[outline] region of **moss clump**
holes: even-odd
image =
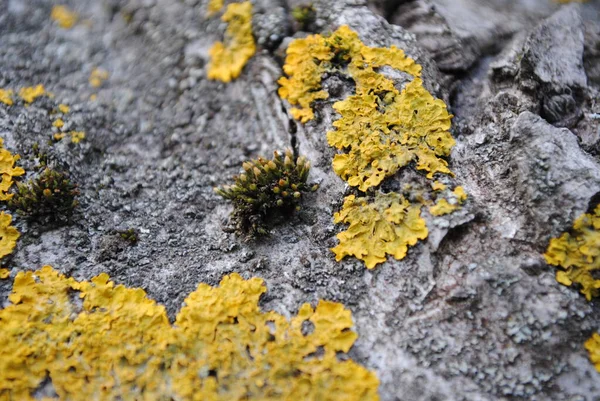
[[[128,228],[130,229],[122,230],[117,230],[117,234],[124,240],[128,242],[132,246],[137,244],[139,237],[138,239],[138,234],[137,230],[133,228]]]
[[[317,190],[317,185],[306,184],[311,164],[302,155],[295,160],[291,150],[286,150],[283,156],[275,150],[273,159],[267,160],[261,157],[255,160],[248,161],[243,164],[244,173],[234,177],[235,184],[215,188],[215,192],[221,196],[233,202],[235,208],[232,217],[236,231],[240,234],[246,234],[252,237],[267,234],[267,219],[272,217],[278,213],[287,213],[300,208],[300,203],[303,192]]]
[[[293,9],[291,14],[294,19],[298,24],[301,30],[307,30],[308,27],[316,21],[316,11],[312,4],[302,5],[298,6]]]
[[[17,190],[13,198],[9,200],[9,207],[13,208],[20,214],[28,217],[32,219],[40,219],[46,221],[59,221],[64,220],[70,216],[78,203],[75,198],[79,193],[76,185],[71,182],[67,174],[47,167],[39,176],[31,180],[25,184],[17,184]]]

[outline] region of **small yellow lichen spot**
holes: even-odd
[[[60,119],[55,120],[52,125],[55,127],[60,128],[62,128],[64,126],[64,122],[63,120],[59,118]]]
[[[252,5],[250,1],[239,3],[232,3],[228,5],[226,10],[221,19],[228,24],[225,34],[224,42],[218,42],[213,45],[209,52],[210,56],[210,61],[207,74],[209,79],[218,80],[224,82],[228,82],[238,77],[249,59],[254,55],[256,48],[252,32]]]
[[[275,312],[262,312],[258,305],[259,298],[266,290],[263,281],[257,278],[245,280],[235,273],[223,278],[218,288],[202,284],[188,296],[173,325],[169,321],[164,307],[147,298],[143,290],[114,284],[105,273],[82,283],[63,276],[47,265],[37,272],[17,273],[9,300],[12,304],[0,311],[0,393],[7,399],[34,400],[33,394],[45,380],[50,380],[58,398],[73,400],[167,400],[321,400],[378,401],[378,380],[374,374],[349,359],[340,360],[337,353],[348,352],[357,338],[353,330],[351,312],[338,303],[322,301],[314,308],[308,304],[301,305],[297,315],[290,320]],[[312,323],[312,333],[303,333],[304,322]],[[73,302],[75,293],[82,300],[80,306]]]
[[[576,284],[581,287],[581,291],[588,301],[600,294],[600,279],[593,277],[600,268],[600,205],[595,208],[594,214],[584,214],[576,220],[570,233],[563,233],[560,237],[551,239],[548,247],[544,255],[546,262],[552,265],[559,266],[562,270],[557,271],[556,278],[559,283],[568,286]]]
[[[24,87],[19,90],[19,96],[28,104],[32,103],[35,99],[42,96],[46,94],[44,86],[40,84],[34,87]]]
[[[446,189],[447,187],[446,185],[438,181],[434,181],[431,185],[432,189],[435,191],[442,191]]]
[[[9,106],[13,105],[13,92],[12,90],[8,90],[0,89],[0,102],[5,104]]]
[[[57,22],[60,27],[65,29],[69,29],[74,26],[78,19],[78,15],[67,7],[62,5],[57,5],[52,8],[51,15],[51,19]]]
[[[9,270],[4,268],[0,268],[0,279],[5,279],[9,277],[10,276],[10,272]]]
[[[447,200],[443,198],[439,199],[434,206],[429,207],[429,212],[434,216],[440,216],[448,214],[458,210],[467,198],[467,194],[461,186],[457,186],[452,193],[453,198],[452,203]]]
[[[453,212],[459,208],[458,204],[452,204],[447,201],[447,200],[442,198],[434,205],[429,208],[429,212],[434,216],[440,216],[448,214]]]
[[[211,16],[218,12],[223,8],[224,4],[224,0],[209,0],[207,8],[207,16]]]
[[[76,144],[81,142],[85,137],[85,132],[77,131],[73,131],[69,134],[71,134],[71,141]]]
[[[68,105],[64,104],[59,104],[58,107],[59,111],[63,114],[65,114],[69,113],[70,109],[70,107]]]
[[[420,217],[421,206],[412,204],[401,195],[395,193],[383,194],[378,192],[373,201],[369,203],[367,198],[357,198],[353,195],[346,197],[341,211],[334,215],[334,222],[350,224],[348,229],[336,235],[341,243],[332,249],[338,262],[349,254],[364,261],[367,268],[372,269],[378,264],[384,262],[388,254],[401,261],[406,255],[409,246],[414,246],[418,241],[427,238],[428,232],[425,221]]]
[[[465,192],[463,187],[462,186],[458,186],[454,189],[453,193],[456,197],[460,204],[462,204],[468,197],[467,193]]]
[[[16,245],[16,242],[20,235],[18,231],[15,227],[10,225],[12,220],[12,216],[3,212],[0,212],[0,259],[10,254],[14,249]],[[2,393],[0,390],[0,394]]]
[[[89,99],[91,100],[89,101],[95,101],[97,100],[97,96],[96,94],[92,94]]]
[[[103,83],[103,82],[109,78],[109,75],[107,71],[99,68],[94,68],[90,74],[89,80],[89,84],[93,87],[95,88],[99,88]]]
[[[53,135],[53,139],[57,141],[59,141],[63,139],[66,135],[65,133],[57,133]]]
[[[590,360],[594,365],[597,371],[600,372],[600,334],[595,333],[585,342],[584,346],[589,353]]]

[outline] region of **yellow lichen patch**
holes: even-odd
[[[9,106],[13,105],[13,91],[11,90],[0,89],[0,102],[5,104]]]
[[[593,363],[597,371],[600,372],[600,334],[594,333],[585,343],[584,345],[589,354],[590,361]]]
[[[85,132],[77,131],[72,131],[71,133],[70,131],[71,138],[71,142],[77,144],[81,142],[85,137]]]
[[[55,120],[52,125],[55,127],[60,128],[62,128],[64,126],[64,122],[63,120],[59,118],[60,119]]]
[[[461,204],[469,197],[462,186],[458,186],[454,189],[453,193],[454,195]]]
[[[449,155],[455,142],[450,133],[451,117],[444,102],[433,97],[424,87],[420,78],[421,66],[405,55],[403,51],[393,46],[389,48],[372,48],[364,45],[356,33],[346,26],[342,26],[329,37],[315,35],[293,41],[288,48],[284,72],[289,76],[280,78],[279,95],[296,107],[292,109],[292,115],[303,123],[315,117],[311,105],[318,99],[327,99],[328,95],[321,87],[321,77],[326,72],[335,72],[346,76],[356,83],[355,93],[342,101],[337,102],[332,106],[342,117],[333,123],[334,129],[327,133],[328,144],[344,152],[335,156],[333,162],[334,171],[351,185],[363,191],[378,186],[382,181],[410,163],[415,161],[417,169],[426,171],[429,179],[436,173],[452,174],[443,158]],[[388,66],[411,75],[413,79],[400,92],[395,86],[393,81],[376,70],[383,66]]]
[[[207,8],[207,16],[211,16],[216,13],[220,11],[223,8],[224,4],[224,0],[209,0]]]
[[[209,52],[210,56],[210,61],[207,74],[209,79],[218,80],[224,82],[228,82],[238,77],[249,59],[254,55],[256,48],[252,32],[252,5],[250,1],[229,4],[221,19],[228,24],[225,34],[224,42],[218,42],[213,45]]]
[[[434,181],[431,185],[432,189],[435,191],[442,191],[446,189],[447,187],[446,185],[438,181]]]
[[[225,276],[217,288],[202,284],[188,296],[172,327],[164,308],[147,298],[144,290],[115,285],[105,273],[87,282],[64,277],[47,265],[37,272],[19,273],[15,278],[9,306],[0,312],[0,399],[33,400],[33,392],[45,381],[49,381],[60,399],[79,400],[101,400],[124,399],[155,400],[164,399],[193,400],[378,400],[376,376],[351,360],[340,360],[336,354],[350,350],[357,336],[352,330],[351,313],[340,304],[321,300],[316,308],[304,304],[290,321],[275,312],[260,312],[258,298],[266,291],[263,281],[257,278],[245,280],[236,274]],[[303,333],[303,322],[312,322],[313,332]],[[78,295],[83,302],[79,305],[72,300]]]
[[[24,169],[20,167],[15,167],[16,160],[19,160],[19,155],[13,155],[8,150],[3,147],[3,141],[0,137],[0,174],[2,178],[0,185],[0,201],[5,201],[11,199],[14,195],[7,192],[13,184],[13,177],[21,176],[25,173]]]
[[[43,85],[42,84],[32,87],[24,87],[19,90],[19,96],[28,104],[32,103],[37,98],[47,94]]]
[[[357,198],[353,195],[346,197],[341,211],[334,215],[334,222],[349,224],[349,228],[336,236],[341,241],[339,245],[332,249],[338,262],[349,254],[364,261],[367,268],[372,269],[378,264],[384,262],[388,254],[399,260],[405,258],[409,246],[414,246],[418,240],[427,238],[428,232],[425,221],[420,217],[421,206],[412,204],[400,195],[396,193],[383,194],[378,192],[373,201],[369,202],[367,198]]]
[[[379,97],[372,94],[364,95],[354,95],[345,100],[335,104],[334,108],[343,117],[333,123],[336,130],[328,132],[327,137],[329,144],[341,150],[349,149],[348,153],[336,154],[333,161],[334,171],[351,185],[357,187],[362,191],[379,185],[385,178],[394,174],[401,168],[415,160],[417,169],[427,171],[427,177],[432,178],[434,173],[452,174],[442,156],[448,156],[455,142],[448,131],[452,122],[443,102],[434,98],[423,88],[421,80],[417,78],[407,84],[402,93],[395,93],[393,88],[388,93],[394,93],[391,103],[380,102]]]
[[[0,212],[0,259],[10,254],[14,249],[16,245],[16,242],[20,235],[16,228],[10,225],[12,220],[12,216],[3,212]]]
[[[78,15],[67,7],[62,5],[57,5],[52,8],[51,15],[51,19],[57,22],[60,27],[65,29],[69,29],[74,26],[78,19]]]
[[[557,271],[556,278],[559,283],[568,286],[577,284],[581,287],[581,291],[588,301],[600,294],[600,279],[594,278],[593,274],[600,269],[600,204],[595,209],[593,214],[584,214],[576,220],[570,233],[564,233],[558,238],[552,238],[544,256],[548,264],[559,266],[562,270]]]
[[[58,105],[58,109],[61,113],[65,114],[69,113],[70,109],[70,107],[68,105],[64,104],[60,104]]]
[[[450,202],[446,199],[442,198],[437,201],[435,205],[434,205],[429,208],[429,212],[434,216],[440,216],[448,214],[458,210],[467,198],[467,194],[461,186],[457,186],[452,193],[452,202]]]
[[[53,135],[53,139],[57,141],[59,141],[63,139],[66,135],[65,133],[57,133]]]
[[[445,215],[451,213],[455,211],[459,208],[459,204],[450,204],[447,200],[442,198],[434,205],[429,208],[429,212],[434,216],[438,216]]]
[[[4,268],[0,268],[0,279],[5,279],[9,277],[10,276],[10,272],[9,270]]]
[[[103,82],[109,78],[109,76],[108,72],[102,69],[98,68],[94,68],[90,74],[89,81],[90,86],[94,87],[95,88],[99,88],[102,84]]]

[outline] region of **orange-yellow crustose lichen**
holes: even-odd
[[[5,104],[9,106],[13,105],[13,91],[11,90],[0,89],[0,102]]]
[[[173,325],[169,322],[164,307],[147,298],[144,290],[115,285],[105,273],[83,283],[63,276],[48,266],[36,272],[17,273],[9,300],[11,304],[0,312],[0,399],[34,400],[33,393],[44,381],[49,381],[59,398],[74,400],[107,399],[242,400],[377,400],[378,381],[375,375],[351,360],[340,360],[336,354],[350,350],[357,336],[352,330],[352,314],[339,303],[320,301],[316,309],[305,303],[290,321],[276,312],[261,312],[257,301],[266,290],[263,281],[257,278],[245,280],[236,274],[225,276],[217,288],[202,284],[188,296]],[[313,332],[303,333],[303,322],[312,322]],[[83,303],[73,302],[77,294]]]
[[[37,98],[47,94],[43,85],[42,84],[32,87],[24,87],[19,90],[19,95],[27,105],[31,103]]]
[[[584,346],[589,353],[590,360],[594,365],[597,371],[600,372],[600,334],[595,333],[585,342]]]
[[[14,195],[7,192],[13,184],[13,178],[24,174],[25,172],[23,168],[15,166],[16,161],[19,160],[19,155],[13,155],[8,150],[3,147],[4,142],[2,138],[0,138],[0,173],[2,177],[2,181],[0,183],[0,201],[5,201],[11,199]]]
[[[559,238],[552,238],[544,256],[548,264],[557,266],[561,269],[556,274],[557,282],[567,286],[577,284],[588,301],[600,294],[600,279],[594,278],[594,272],[600,271],[600,205],[598,205],[592,214],[584,214],[575,221],[571,232],[563,233]]]
[[[415,245],[418,240],[426,239],[428,232],[425,221],[420,217],[421,205],[413,205],[401,195],[394,193],[377,193],[374,200],[370,202],[365,198],[357,198],[353,195],[346,197],[341,211],[334,215],[334,222],[339,223],[346,223],[350,225],[347,230],[336,235],[341,243],[332,249],[338,261],[346,256],[351,255],[363,261],[368,269],[372,269],[378,264],[384,262],[388,254],[399,260],[405,258],[409,246]]]
[[[252,33],[252,5],[250,1],[246,1],[241,3],[232,3],[228,5],[226,11],[220,19],[228,24],[225,34],[224,42],[218,42],[213,45],[209,52],[210,56],[210,61],[207,74],[209,79],[218,80],[225,82],[229,82],[239,76],[243,68],[247,62],[254,54],[256,50],[255,42]]]
[[[207,16],[210,16],[218,12],[223,8],[224,4],[224,0],[209,0],[207,7]]]
[[[67,7],[62,5],[57,5],[52,8],[51,15],[51,19],[57,22],[60,27],[65,29],[69,29],[74,26],[78,19],[78,15]]]
[[[0,268],[0,279],[5,279],[9,277],[10,276],[10,272],[9,270],[4,268]]]
[[[593,212],[589,214],[584,214],[575,220],[571,232],[565,232],[560,237],[551,239],[548,247],[544,255],[546,262],[560,268],[556,274],[556,280],[560,283],[567,286],[578,285],[582,294],[590,301],[600,295],[600,279],[593,277],[600,269],[600,205],[597,205]],[[600,373],[600,334],[594,333],[592,337],[588,339],[584,345],[588,352],[591,361]]]
[[[282,77],[279,81],[280,85],[279,94],[293,105],[300,107],[292,110],[294,117],[304,122],[313,118],[312,103],[319,99],[326,99],[328,95],[321,87],[321,78],[325,71],[336,71],[353,79],[356,85],[355,93],[344,100],[335,103],[333,107],[342,117],[333,123],[335,129],[327,133],[328,144],[346,152],[335,155],[333,163],[334,171],[351,185],[363,191],[378,186],[385,178],[394,174],[401,168],[415,160],[417,169],[426,171],[429,179],[436,173],[452,174],[443,158],[448,156],[455,142],[450,133],[451,117],[444,102],[434,98],[423,86],[420,77],[421,66],[394,46],[387,48],[373,48],[364,45],[356,33],[346,26],[342,26],[328,38],[316,35],[292,42],[288,49],[284,71],[290,78]],[[397,90],[392,80],[387,78],[375,69],[388,66],[411,75],[414,79],[401,91]]]
[[[461,186],[457,186],[451,194],[451,202],[444,198],[440,198],[435,204],[429,208],[429,212],[434,216],[439,216],[448,214],[458,210],[467,198],[467,194]]]
[[[12,220],[12,216],[3,212],[0,212],[0,259],[10,254],[14,250],[15,246],[20,234],[16,228],[10,225]]]

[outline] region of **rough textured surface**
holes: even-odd
[[[50,18],[53,3],[4,0],[0,2],[0,88],[14,90],[43,84],[55,97],[40,96],[28,106],[16,98],[12,107],[0,102],[0,134],[8,151],[21,154],[28,179],[43,159],[68,171],[81,190],[80,206],[67,225],[43,225],[14,217],[12,223],[22,232],[13,257],[2,259],[12,274],[50,264],[82,281],[106,271],[117,283],[143,288],[151,298],[164,305],[172,320],[185,298],[202,282],[216,286],[225,274],[239,272],[244,278],[263,277],[269,289],[259,306],[286,316],[295,315],[302,304],[324,299],[343,303],[352,313],[359,338],[349,353],[352,359],[378,374],[381,400],[592,400],[600,396],[600,380],[583,344],[600,326],[598,305],[556,282],[555,271],[541,256],[551,238],[570,228],[575,218],[596,205],[600,183],[597,57],[598,53],[597,2],[560,6],[545,0],[515,2],[508,8],[504,1],[440,1],[436,10],[450,30],[448,42],[424,44],[412,25],[394,17],[391,25],[359,0],[316,0],[315,30],[328,33],[347,23],[369,47],[397,46],[422,66],[423,86],[451,106],[456,144],[448,163],[456,178],[438,177],[448,187],[462,185],[470,196],[459,211],[437,217],[425,215],[430,236],[409,250],[402,262],[391,259],[371,271],[353,259],[336,262],[330,249],[342,227],[334,225],[333,217],[351,191],[330,167],[335,151],[327,145],[326,133],[337,116],[331,105],[352,93],[353,87],[333,73],[322,81],[329,98],[315,105],[315,119],[303,125],[291,119],[290,107],[276,95],[284,51],[293,36],[290,11],[297,1],[254,1],[253,27],[258,50],[237,80],[225,84],[205,79],[209,49],[226,31],[218,13],[207,19],[207,1],[82,0],[68,4],[80,16],[72,29],[63,29]],[[211,190],[240,172],[242,161],[292,146],[312,162],[311,177],[321,188],[303,200],[303,209],[264,240],[247,243],[222,230],[232,209]],[[54,141],[53,113],[61,103],[70,106],[66,129],[87,132],[82,142]],[[390,179],[384,190],[430,185],[413,167]],[[132,228],[139,231],[139,241],[133,246],[114,233]],[[89,77],[96,67],[109,73],[97,88],[89,84]],[[5,304],[12,280],[1,280],[0,301]],[[555,68],[554,61],[565,59],[564,68]],[[421,1],[402,4],[417,9]]]

